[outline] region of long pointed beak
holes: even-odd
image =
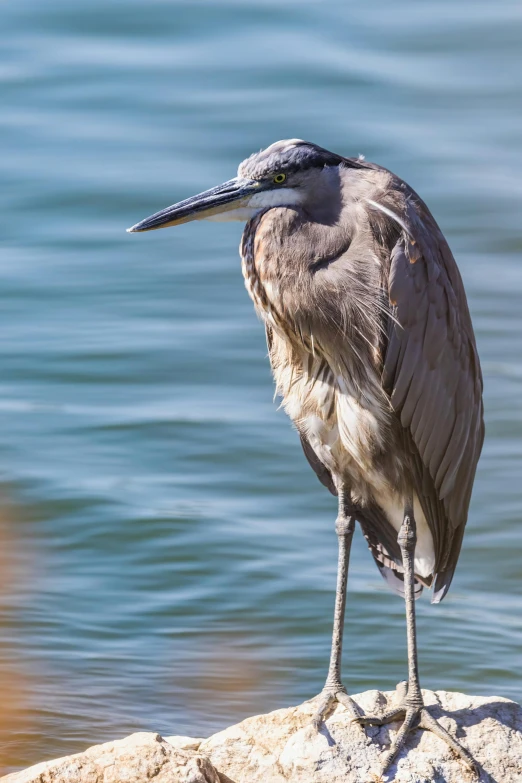
[[[261,185],[257,181],[237,177],[215,187],[170,206],[156,213],[127,229],[129,233],[148,231],[184,223],[195,220],[210,218],[215,215],[240,208],[247,205],[249,197],[258,191]]]

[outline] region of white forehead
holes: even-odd
[[[324,166],[326,162],[321,156],[328,155],[327,151],[323,150],[317,146],[296,138],[277,141],[266,148],[252,155],[241,163],[238,168],[238,175],[250,177],[254,179],[262,178],[278,171],[282,166],[282,170],[295,171],[301,168],[307,168],[314,163]]]
[[[264,152],[266,155],[274,153],[283,153],[305,143],[302,139],[290,139],[282,140],[275,142],[264,150]]]

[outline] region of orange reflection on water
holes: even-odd
[[[27,572],[23,564],[21,541],[16,538],[16,517],[13,506],[6,501],[5,492],[0,495],[0,701],[0,774],[4,774],[20,764],[19,758],[23,755],[22,748],[29,739],[32,724],[31,713],[28,703],[29,684],[23,674],[23,652],[20,641],[16,636],[17,607],[20,588]]]

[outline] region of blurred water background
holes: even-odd
[[[364,3],[255,0],[93,0],[21,0],[2,4],[0,152],[0,465],[1,675],[0,753],[5,771],[140,730],[206,735],[248,715],[296,703],[319,692],[327,669],[336,568],[335,503],[311,473],[285,415],[275,406],[264,337],[244,288],[237,253],[240,224],[195,224],[141,236],[127,235],[124,229],[159,208],[229,178],[246,155],[280,138],[302,137],[347,155],[362,153],[402,175],[428,202],[452,245],[465,280],[484,369],[487,431],[461,562],[448,599],[439,607],[418,603],[422,685],[522,699],[522,591],[522,175],[522,8],[517,2],[409,1]],[[351,566],[344,663],[346,683],[353,693],[372,687],[391,689],[406,673],[403,604],[385,588],[359,534]]]

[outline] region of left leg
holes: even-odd
[[[383,776],[399,754],[404,745],[407,736],[412,729],[419,728],[431,731],[445,741],[452,749],[470,767],[476,771],[476,765],[470,753],[453,738],[430,714],[424,704],[419,682],[415,614],[414,585],[414,557],[416,541],[416,526],[413,514],[413,505],[411,501],[405,508],[404,520],[399,532],[398,539],[403,562],[407,631],[408,661],[408,678],[407,689],[403,694],[402,705],[379,716],[364,716],[356,719],[363,725],[382,725],[403,718],[403,723],[390,749],[384,759],[382,772]]]
[[[336,521],[336,532],[338,539],[338,561],[337,582],[334,617],[330,662],[327,678],[312,721],[317,730],[335,702],[342,704],[355,718],[360,714],[357,706],[346,691],[341,679],[341,665],[348,569],[351,545],[355,524],[354,510],[348,501],[348,491],[343,487],[339,492],[339,502],[338,515]]]

